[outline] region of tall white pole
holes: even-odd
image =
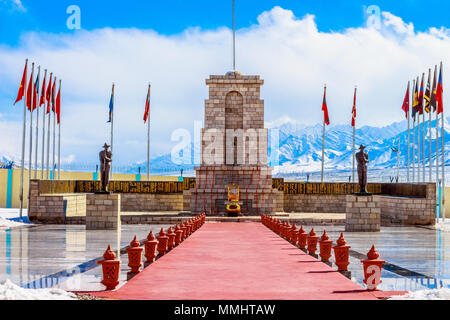
[[[236,67],[235,50],[235,0],[231,1],[233,2],[233,71],[236,71]]]
[[[441,204],[442,210],[442,216],[441,216],[444,220],[444,222],[446,218],[445,207],[445,187],[446,183],[445,178],[445,148],[444,150],[445,142],[445,128],[444,117],[443,96],[443,92],[442,94],[442,103],[441,110],[442,108],[441,119],[441,146],[442,160],[441,158],[442,166],[442,206]],[[441,73],[441,84],[443,88],[443,64],[442,61],[440,65]]]
[[[31,91],[30,112],[30,130],[29,151],[29,169],[28,173],[29,183],[29,188],[30,186],[32,171],[32,166],[33,136],[32,126],[33,124],[33,105],[34,95],[33,91],[34,71],[34,63],[33,61],[32,66],[31,83],[28,85],[31,85]],[[29,198],[30,193],[29,191],[28,194],[28,200]],[[30,191],[30,187],[29,190]]]
[[[50,178],[50,139],[51,119],[51,99],[50,99],[48,100],[47,101],[47,110],[49,110],[48,114],[47,133],[47,152],[46,167],[47,175],[46,179],[49,180]],[[50,87],[49,85],[50,90],[52,90],[52,81],[53,81],[52,77],[53,73],[51,73],[50,76]],[[50,98],[51,96],[51,91],[50,92]]]
[[[321,183],[325,182],[324,181],[324,158],[325,140],[325,117],[323,120],[323,133],[322,150],[322,158],[321,175]],[[324,89],[324,97],[326,97],[326,90],[327,88],[325,84]]]
[[[114,101],[114,96],[115,94],[114,89],[115,85],[113,82],[112,89],[112,93],[113,91],[112,98],[113,108],[111,116],[111,154],[112,154],[110,170],[110,180],[112,180],[113,174],[113,163],[112,159],[114,158],[113,149],[113,138],[114,120],[114,108],[115,110]]]
[[[35,170],[34,179],[37,179],[38,163],[38,156],[39,136],[39,108],[40,110],[39,101],[39,96],[40,90],[39,92],[40,80],[40,66],[38,66],[38,77],[39,81],[38,86],[39,87],[35,88],[36,92],[36,99],[37,97],[36,106],[36,134],[35,153]]]
[[[42,149],[41,168],[41,180],[45,179],[44,178],[44,174],[45,158],[45,121],[46,117],[45,102],[45,95],[44,98],[44,104],[43,108],[42,125],[43,123],[42,130]],[[46,80],[47,73],[47,69],[45,69],[45,73],[44,77]],[[43,89],[44,89],[45,92],[45,86]],[[46,85],[46,84],[47,83],[43,84]]]
[[[415,183],[415,130],[416,132],[415,128],[416,116],[413,109],[412,115],[413,119],[413,132],[412,155],[412,162],[413,166],[412,175],[412,182]],[[415,89],[416,87],[415,80],[413,80],[413,95],[412,93],[413,98],[412,100],[414,106],[415,96]]]
[[[429,106],[429,122],[428,126],[429,146],[429,160],[428,158],[429,164],[429,173],[428,182],[432,183],[432,134],[431,123],[432,113],[431,98],[433,91],[431,80],[431,68],[429,68],[428,86],[429,84],[429,102],[428,100]]]
[[[61,178],[60,176],[61,160],[61,116],[59,117],[58,132],[58,180],[62,179]],[[61,78],[59,81],[59,95],[61,91]],[[59,110],[59,113],[61,113],[61,110]]]
[[[151,94],[150,96],[151,90],[151,84],[149,84],[149,92],[148,96],[149,102],[148,100],[149,106],[149,108],[147,118],[148,125],[147,140],[147,181],[150,181],[150,172],[149,168],[150,162],[150,100]]]
[[[407,119],[407,162],[407,181],[409,184],[410,180],[410,113],[411,107],[410,109],[410,104],[408,104]],[[408,91],[407,89],[408,95],[408,101],[409,99],[409,95],[410,83],[408,80]]]
[[[53,145],[52,149],[53,151],[52,164],[52,168],[51,168],[53,175],[52,173],[53,180],[56,180],[56,174],[55,170],[56,158],[55,160],[56,154],[56,110],[53,110]],[[53,97],[52,102],[52,109],[55,109],[55,105],[53,103],[56,98],[57,97]],[[56,94],[56,84],[55,86],[55,90],[54,94]],[[56,76],[55,78],[55,84],[56,82]]]
[[[24,89],[24,98],[23,96],[24,102],[23,118],[22,139],[22,145],[21,166],[21,170],[20,191],[20,212],[19,210],[20,219],[22,222],[23,212],[22,214],[23,208],[23,194],[24,182],[25,150],[26,126],[26,120],[27,88],[27,72],[25,72]],[[26,59],[25,69],[28,65],[28,59]]]
[[[423,177],[422,182],[424,183],[426,182],[425,173],[426,172],[425,165],[425,158],[426,154],[425,149],[425,109],[422,114],[422,165]]]
[[[353,126],[353,141],[352,158],[352,182],[355,183],[355,126]]]

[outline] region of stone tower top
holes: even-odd
[[[205,81],[209,88],[209,98],[205,102],[205,129],[264,129],[264,101],[260,99],[260,89],[264,82],[258,75],[243,75],[238,71],[229,72],[225,75],[212,75]]]

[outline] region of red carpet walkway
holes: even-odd
[[[180,245],[148,267],[115,292],[98,292],[93,295],[112,299],[141,300],[145,299],[156,300],[324,300],[339,299],[343,300],[376,299],[376,297],[325,264],[308,255],[279,237],[260,223],[207,223]]]

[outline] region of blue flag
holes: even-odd
[[[107,123],[111,123],[112,121],[114,105],[114,87],[113,85],[112,91],[109,107],[109,119]]]

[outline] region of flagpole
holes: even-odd
[[[114,157],[113,150],[113,137],[114,119],[114,89],[115,85],[113,82],[112,89],[112,93],[113,91],[112,97],[113,109],[111,113],[111,152],[112,156],[111,159],[112,159]],[[110,169],[110,180],[112,180],[113,171],[112,160],[111,160]]]
[[[236,71],[235,56],[235,0],[232,1],[233,5],[233,71]]]
[[[322,159],[321,176],[321,183],[325,182],[324,181],[324,158],[325,140],[325,119],[323,119],[323,133],[322,150]],[[325,94],[326,96],[326,85],[324,86]]]
[[[60,180],[60,173],[61,155],[61,116],[59,116],[58,131],[58,180]],[[60,94],[61,90],[61,84],[62,80],[60,78],[59,83],[59,89],[58,93]],[[61,110],[59,110],[59,115],[61,112]]]
[[[56,142],[56,117],[55,102],[55,98],[54,96],[55,92],[53,92],[53,86],[52,88],[52,92],[53,96],[52,101],[52,110],[50,111],[53,111],[53,145],[52,150],[53,155],[52,160],[52,166],[51,171],[52,169],[53,174],[52,176],[53,180],[57,180],[56,179],[55,173],[56,175],[55,169],[56,159],[55,161]],[[56,84],[56,76],[54,80]]]
[[[150,160],[150,109],[149,107],[147,118],[148,123],[147,142],[147,181],[150,181],[150,172],[149,168]],[[149,84],[149,92],[148,99],[149,99],[148,103],[150,104],[150,96],[151,84]]]
[[[47,110],[49,110],[48,115],[49,113],[47,127],[47,157],[46,166],[47,180],[51,179],[50,178],[50,166],[49,168],[50,162],[50,138],[51,120],[51,116],[50,103],[51,97],[50,99],[46,99],[47,101]],[[53,73],[51,73],[50,76],[50,91],[51,89],[52,91],[52,86],[51,84],[53,79],[52,78]],[[50,92],[50,98],[51,96],[51,91]],[[46,94],[48,95],[49,93],[47,92]]]
[[[415,127],[416,117],[414,111],[414,107],[416,86],[415,79],[413,79],[413,88],[412,92],[413,100],[412,98],[413,104],[413,108],[412,106],[413,113],[412,111],[413,125],[413,132],[412,155],[412,163],[413,167],[412,174],[412,182],[415,183],[415,140]]]
[[[422,117],[422,163],[423,177],[423,181],[421,182],[425,183],[426,182],[425,175],[426,170],[425,167],[425,110],[423,110]]]
[[[445,143],[445,140],[444,133],[445,135],[444,120],[443,95],[443,92],[441,95],[441,99],[442,105],[440,108],[442,109],[441,120],[441,146],[442,160],[441,158],[442,166],[442,203],[441,207],[442,213],[441,218],[443,218],[444,223],[446,218],[445,207],[445,151],[444,147]],[[442,60],[440,64],[441,82],[441,86],[443,89],[443,65]]]
[[[34,177],[35,181],[37,179],[38,163],[38,157],[39,133],[38,129],[39,131],[39,103],[40,102],[36,101],[36,113],[37,111],[36,118],[36,134],[35,153],[35,173]],[[38,86],[39,87],[35,88],[36,92],[36,98],[39,100],[40,72],[40,66],[38,66],[38,80],[39,78]]]
[[[25,151],[25,147],[26,125],[26,116],[27,84],[27,73],[25,70],[25,75],[24,86],[23,91],[24,89],[24,97],[23,95],[24,101],[23,121],[22,136],[22,145],[21,166],[21,170],[20,191],[20,209],[19,213],[20,217],[20,221],[23,221],[23,213],[22,215],[23,207],[23,200],[24,178],[24,171]],[[28,59],[26,59],[25,69],[27,69],[28,63]]]
[[[352,111],[353,122],[354,120],[353,131],[353,140],[352,159],[352,182],[355,183],[355,137],[356,129],[355,131],[356,123],[356,118],[354,113]],[[357,86],[355,86],[354,100],[354,104],[353,108],[356,108],[356,100]]]
[[[407,132],[407,181],[409,184],[410,180],[410,105],[408,102],[407,119],[407,125],[408,127]],[[408,96],[408,101],[409,99],[409,95],[410,81],[408,81],[408,90],[407,88]]]
[[[31,182],[32,168],[32,154],[33,134],[32,128],[33,120],[33,104],[34,96],[33,91],[34,71],[34,61],[32,64],[31,85],[31,89],[32,95],[31,93],[30,110],[30,138],[29,143],[30,141],[29,150],[29,170],[28,174],[29,182],[28,199],[29,201],[30,191]],[[29,202],[28,204],[28,209],[29,207]]]
[[[42,121],[43,126],[42,131],[42,149],[41,168],[41,180],[44,180],[44,174],[45,156],[45,120],[46,116],[45,103],[45,95],[44,98],[44,105]],[[45,69],[45,74],[44,79],[46,79],[47,71],[47,69]],[[45,85],[46,85],[46,83],[42,84]],[[45,91],[45,86],[44,89]]]

